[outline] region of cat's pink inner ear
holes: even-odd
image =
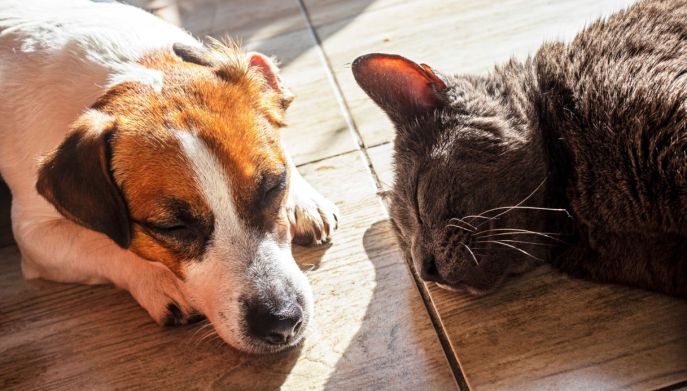
[[[279,69],[270,58],[260,53],[253,52],[248,53],[250,66],[258,69],[263,75],[271,88],[281,95],[287,105],[294,99],[294,95],[283,83],[279,75]]]
[[[358,58],[353,62],[353,72],[357,82],[382,108],[401,110],[426,110],[434,108],[442,102],[441,92],[446,89],[446,85],[432,70],[427,64],[419,65],[401,56],[386,54],[369,54]]]

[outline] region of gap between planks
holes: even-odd
[[[332,65],[322,46],[322,42],[316,29],[313,25],[311,17],[303,0],[298,0],[301,12],[306,21],[308,29],[316,45],[316,50],[325,68],[325,72],[350,132],[356,143],[359,152],[362,156],[376,187],[378,193],[383,190],[383,186],[370,157],[362,135],[351,114],[340,85],[332,69]],[[428,290],[411,264],[404,259],[405,263],[420,294],[441,346],[457,385],[462,390],[470,390],[456,355],[451,346],[437,312],[432,303]],[[386,203],[378,196],[379,201],[388,215],[388,209]],[[382,145],[387,143],[377,143]]]

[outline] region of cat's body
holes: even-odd
[[[539,131],[547,140],[545,153],[564,190],[558,198],[573,213],[577,235],[569,246],[551,259],[563,270],[604,281],[627,283],[687,297],[687,1],[654,1],[642,3],[613,17],[607,22],[597,22],[580,34],[569,46],[547,45],[540,50],[533,61],[539,85],[532,99],[537,105]]]
[[[512,61],[484,77],[460,76],[439,78],[426,68],[401,62],[397,64],[382,55],[365,56],[354,63],[354,72],[360,85],[388,113],[398,130],[395,148],[396,181],[392,201],[392,214],[401,242],[426,280],[482,293],[499,284],[507,275],[521,272],[533,265],[532,259],[547,260],[566,272],[598,281],[628,284],[687,298],[687,1],[653,1],[645,1],[585,29],[570,44],[548,43],[526,62]],[[411,87],[403,90],[385,85],[391,80]]]

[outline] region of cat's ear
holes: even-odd
[[[373,53],[358,57],[354,60],[352,68],[355,79],[362,89],[394,120],[401,120],[410,116],[420,115],[437,108],[445,103],[444,91],[446,87],[445,82],[436,75],[428,65],[424,64],[419,65],[399,55]]]

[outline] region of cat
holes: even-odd
[[[494,290],[504,279],[546,262],[569,274],[600,282],[623,284],[687,298],[687,1],[669,0],[644,0],[606,19],[596,21],[577,35],[571,43],[549,42],[524,61],[512,60],[485,75],[444,75],[397,55],[369,54],[357,58],[352,65],[355,81],[387,114],[395,126],[394,157],[395,182],[390,197],[390,214],[400,245],[422,278],[448,289],[483,294]]]

